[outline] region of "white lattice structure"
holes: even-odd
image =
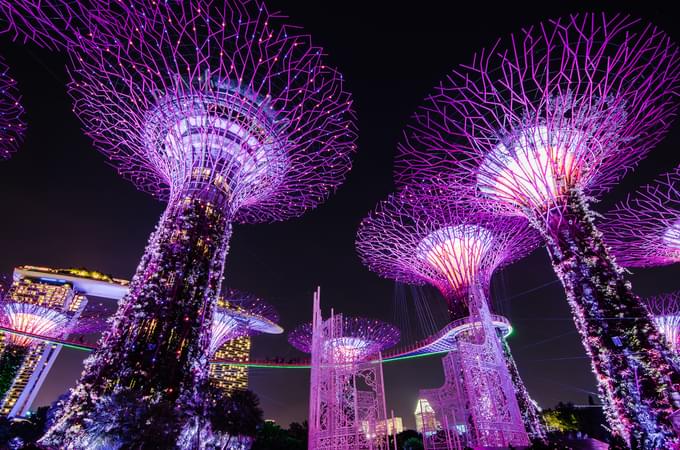
[[[398,339],[398,329],[381,322],[358,319],[332,313],[329,319],[323,320],[320,309],[318,290],[314,297],[314,314],[311,326],[303,326],[291,334],[291,343],[300,349],[311,352],[311,374],[309,428],[309,449],[320,450],[388,450],[387,430],[385,426],[387,415],[383,379],[381,350],[396,343]]]
[[[502,348],[485,302],[477,298],[475,310],[471,307],[470,326],[461,330],[456,337],[455,348],[443,358],[445,381],[441,388],[420,390],[420,398],[426,399],[435,411],[436,421],[428,422],[423,432],[425,450],[458,450],[466,447],[501,447],[530,445],[515,396],[512,380],[507,368]]]

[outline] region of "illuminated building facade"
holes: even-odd
[[[69,324],[63,330],[78,331],[74,326],[87,304],[87,294],[106,298],[119,299],[127,289],[127,281],[114,279],[101,274],[80,269],[55,269],[27,266],[15,268],[13,281],[5,296],[17,304],[37,305],[50,310],[59,311],[69,317]],[[63,346],[35,340],[25,343],[30,345],[12,383],[0,404],[0,414],[12,417],[26,415]],[[10,344],[7,332],[0,343],[0,353],[4,352]]]
[[[427,399],[419,397],[414,414],[416,425],[416,429],[419,433],[423,434],[431,430],[435,430],[440,428],[440,424],[437,420],[435,411],[434,410]]]
[[[245,366],[224,364],[212,364],[210,367],[210,378],[212,383],[227,393],[240,389],[248,389],[248,368]],[[246,363],[249,361],[251,342],[250,336],[243,336],[238,338],[228,341],[219,348],[215,355],[215,358]]]

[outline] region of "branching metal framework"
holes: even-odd
[[[0,57],[0,161],[9,158],[17,149],[23,139],[26,125],[23,119],[24,114],[24,110],[20,102],[21,98],[18,90],[16,81],[9,75],[9,69],[4,60],[4,58]]]
[[[284,330],[277,324],[279,317],[273,306],[253,295],[241,292],[234,289],[230,289],[223,293],[223,298],[217,302],[214,313],[208,354],[213,357],[219,348],[228,341],[241,337],[260,333],[279,334]]]
[[[517,260],[535,248],[539,241],[538,235],[523,218],[502,218],[489,214],[473,204],[462,200],[451,201],[438,190],[433,191],[429,188],[411,188],[393,195],[362,222],[358,233],[357,248],[363,262],[370,268],[383,276],[410,283],[430,283],[437,286],[447,300],[452,320],[458,319],[461,311],[469,311],[474,318],[479,316],[478,308],[488,308],[486,299],[494,270]],[[543,431],[535,411],[519,411],[518,403],[534,410],[533,402],[522,397],[527,392],[519,376],[514,381],[519,384],[514,387],[505,359],[499,336],[494,332],[488,336],[481,332],[481,345],[467,347],[458,341],[463,338],[458,335],[452,351],[461,353],[446,360],[456,359],[470,371],[481,360],[492,361],[487,369],[496,371],[494,376],[498,383],[486,383],[484,378],[467,377],[464,382],[472,383],[464,391],[468,397],[456,397],[461,404],[457,406],[479,422],[470,425],[479,429],[499,425],[499,434],[495,436],[491,430],[485,433],[471,434],[453,428],[445,433],[462,437],[456,438],[463,445],[522,445],[528,442],[525,428],[541,438]],[[475,408],[481,400],[475,397],[507,399],[496,405],[498,417],[491,421]],[[479,350],[479,355],[463,354],[462,348]],[[450,380],[443,389],[454,389],[459,380]],[[504,396],[495,395],[496,388],[503,390]],[[490,316],[489,329],[494,330]],[[507,429],[515,429],[514,433],[506,433]],[[495,438],[510,440],[501,442]]]
[[[654,322],[659,330],[664,336],[668,345],[674,352],[678,353],[680,342],[680,292],[675,292],[654,296],[646,299],[646,303],[650,311],[654,318]]]
[[[604,237],[618,263],[626,267],[644,267],[668,265],[680,262],[680,168],[664,175],[653,184],[645,186],[622,202],[616,205],[605,217],[602,227]]]
[[[142,190],[168,202],[125,297],[99,349],[87,361],[85,371],[61,415],[41,442],[58,447],[103,448],[120,445],[200,446],[205,406],[202,400],[207,385],[209,336],[215,302],[219,296],[232,222],[266,222],[298,216],[324,201],[345,178],[355,146],[356,130],[351,98],[339,73],[323,62],[323,50],[298,28],[283,24],[281,15],[271,14],[259,0],[159,2],[133,1],[128,2],[51,0],[1,5],[10,17],[7,28],[19,37],[54,47],[66,46],[70,55],[69,90],[75,102],[74,110],[97,147],[122,174]],[[156,414],[153,409],[165,408],[173,414]],[[135,415],[120,412],[135,409]]]
[[[628,16],[587,13],[551,20],[526,29],[475,55],[471,63],[455,69],[435,90],[416,113],[399,150],[397,176],[401,186],[425,181],[472,193],[473,201],[498,214],[527,217],[542,234],[556,273],[562,281],[587,353],[591,358],[611,427],[632,445],[644,448],[661,448],[676,440],[669,417],[679,406],[674,386],[680,384],[680,377],[671,354],[655,330],[650,317],[606,249],[589,210],[587,196],[598,195],[611,187],[661,140],[670,127],[675,114],[680,77],[680,59],[677,47],[663,31]],[[611,317],[626,317],[612,322]]]
[[[320,310],[318,290],[314,298],[314,318],[312,323],[300,326],[289,334],[289,343],[300,350],[311,353],[312,359],[310,395],[309,430],[309,447],[318,450],[387,450],[387,416],[380,351],[397,344],[400,333],[396,327],[380,321],[336,314],[323,321]]]

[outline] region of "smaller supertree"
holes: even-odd
[[[341,330],[335,330],[337,334],[326,340],[322,350],[322,359],[335,362],[342,365],[353,365],[363,362],[375,356],[380,352],[397,344],[400,336],[399,330],[394,326],[382,321],[358,317],[336,316],[341,318]],[[311,322],[298,327],[289,334],[289,343],[299,350],[308,353],[312,353],[312,344],[314,331]]]
[[[25,129],[25,124],[23,120],[24,110],[20,102],[20,96],[16,86],[16,82],[8,73],[9,70],[2,57],[0,57],[0,160],[7,159],[16,151],[23,137]]]
[[[289,343],[301,351],[311,353],[311,368],[309,426],[309,447],[318,450],[334,450],[340,448],[360,448],[387,449],[386,429],[378,425],[387,419],[385,396],[380,352],[396,344],[399,340],[400,333],[396,327],[382,321],[341,315],[333,315],[325,321],[321,318],[318,293],[315,297],[313,322],[299,327],[289,334]]]
[[[47,339],[62,337],[72,333],[86,333],[103,329],[104,322],[94,317],[85,317],[81,320],[75,320],[67,312],[49,308],[38,304],[17,302],[8,297],[0,302],[0,326],[19,332],[17,333],[6,332],[3,352],[0,356],[0,396],[4,396],[13,383],[18,371],[29,352],[30,348],[41,341],[30,337],[34,335]]]
[[[252,295],[232,289],[225,292],[224,298],[218,301],[214,312],[211,337],[208,354],[213,355],[228,341],[239,337],[261,333],[274,334],[279,334],[284,331],[277,323],[279,319],[278,314],[271,305]]]
[[[678,352],[680,341],[680,292],[674,292],[651,297],[646,300],[647,305],[653,317],[654,322],[659,330],[664,336],[668,345],[674,352]]]
[[[652,184],[645,186],[622,202],[606,215],[606,219],[602,225],[603,234],[618,263],[626,267],[646,267],[667,265],[680,262],[680,168],[664,175]]]

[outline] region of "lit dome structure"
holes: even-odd
[[[271,305],[252,295],[231,289],[224,293],[223,299],[217,303],[213,316],[213,322],[209,349],[209,353],[212,357],[225,342],[244,336],[262,333],[271,334],[280,334],[284,331],[277,323],[279,319],[278,314]]]
[[[395,326],[382,321],[358,317],[336,316],[341,318],[341,329],[337,330],[337,335],[327,337],[324,341],[324,346],[322,350],[323,360],[343,364],[354,365],[367,360],[375,356],[380,352],[395,345],[399,342],[400,332]],[[312,353],[313,328],[311,322],[298,327],[291,332],[288,339],[291,345],[301,351],[308,353]]]
[[[673,293],[663,294],[651,297],[646,299],[646,303],[654,319],[655,324],[666,340],[668,345],[676,354],[680,348],[680,292]]]
[[[618,263],[626,267],[647,267],[668,265],[680,262],[680,169],[676,169],[664,175],[652,184],[645,186],[619,203],[607,213],[601,227],[605,239]]]

